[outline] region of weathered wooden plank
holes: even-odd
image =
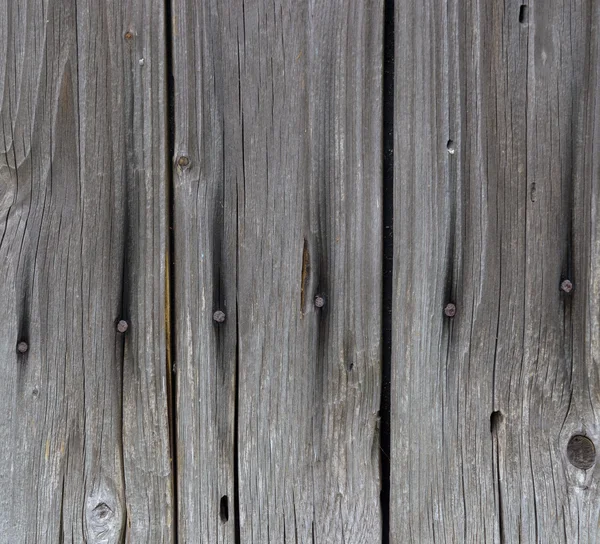
[[[231,515],[237,462],[239,541],[243,542],[380,542],[378,415],[380,391],[381,257],[381,102],[383,2],[184,1],[174,4],[175,144],[175,227],[179,525],[181,541],[233,542],[235,525],[219,520],[220,497],[228,495]],[[215,325],[212,314],[224,310],[226,322]],[[324,296],[324,307],[315,306],[316,295]],[[233,434],[237,410],[237,446]]]
[[[20,2],[0,1],[0,119],[2,135],[0,146],[0,297],[3,319],[0,328],[0,393],[4,416],[0,429],[1,539],[6,542],[165,542],[172,542],[172,499],[168,433],[165,351],[166,152],[164,19],[162,2],[72,0],[68,1]],[[126,334],[117,332],[117,322],[122,319],[130,323]],[[27,342],[27,353],[17,353],[17,342]]]
[[[566,445],[573,434],[584,434],[599,443],[597,412],[600,390],[595,360],[598,356],[596,203],[598,198],[598,114],[593,106],[598,94],[598,39],[593,32],[599,16],[597,3],[589,1],[567,6],[559,2],[435,2],[396,1],[394,340],[392,397],[391,542],[595,542],[598,529],[597,471],[576,469],[569,461]],[[558,288],[565,277],[577,285],[569,295]],[[450,302],[456,304],[456,317],[446,318],[443,307]]]
[[[237,331],[236,322],[237,204],[236,183],[244,177],[241,159],[242,128],[239,119],[239,83],[237,49],[238,19],[229,2],[185,0],[173,3],[173,65],[175,100],[174,185],[175,328],[176,414],[179,543],[235,543],[235,480],[234,443]],[[224,312],[225,322],[220,324],[213,319],[216,311]]]

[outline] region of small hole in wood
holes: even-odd
[[[528,6],[526,5],[522,5],[520,6],[519,15],[519,23],[522,24],[528,24]]]
[[[227,495],[225,495],[221,497],[220,504],[220,518],[222,522],[227,522],[229,517],[228,500],[228,499]]]
[[[449,154],[455,154],[456,150],[456,148],[455,144],[453,140],[448,140],[447,145],[447,150]]]
[[[503,420],[503,416],[501,412],[502,411],[495,411],[491,413],[490,420],[490,430],[492,434],[495,434],[498,430]]]
[[[596,452],[593,442],[587,437],[583,435],[573,435],[569,441],[567,447],[567,458],[572,465],[582,470],[589,470],[595,463]]]

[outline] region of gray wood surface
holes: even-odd
[[[384,0],[101,0],[0,0],[0,407],[0,544],[43,543],[382,544],[389,543],[593,543],[599,539],[600,503],[595,449],[600,442],[600,311],[600,107],[600,2],[395,0],[393,316],[391,361],[382,362],[382,311],[383,117],[382,94]],[[381,500],[380,404],[383,363],[392,365],[390,503]]]
[[[0,397],[4,413],[0,427],[0,541],[8,543],[69,543],[172,542],[174,524],[168,428],[165,313],[166,295],[166,116],[164,11],[162,1],[48,0],[44,2],[0,0],[0,311]],[[123,334],[117,332],[117,321],[127,320],[130,328]],[[27,353],[17,353],[18,341],[28,343]]]
[[[600,289],[598,232],[600,96],[598,76],[600,5],[590,0],[569,5],[558,2],[488,2],[481,0],[450,2],[396,0],[396,33],[394,270],[391,500],[391,543],[462,542],[597,542],[599,525],[598,468],[576,468],[566,451],[572,435],[585,435],[598,445],[600,319],[597,306]],[[451,301],[457,306],[455,318],[444,317],[444,306]],[[569,295],[558,288],[565,278],[576,286]]]
[[[381,248],[381,102],[383,5],[381,1],[321,2],[209,1],[185,0],[174,3],[173,22],[175,113],[174,184],[175,283],[179,542],[235,542],[234,506],[239,516],[238,538],[245,543],[323,542],[374,543],[381,542],[378,418],[380,390]],[[229,521],[221,520],[220,501],[225,494],[229,499]],[[223,324],[212,321],[217,309],[227,314]],[[325,306],[315,308],[315,296],[323,294]],[[236,488],[240,504],[233,504]]]

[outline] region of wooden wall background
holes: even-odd
[[[600,220],[599,1],[441,0],[0,0],[0,406],[0,543],[305,543],[319,544],[597,542],[600,506],[595,446],[600,440]]]

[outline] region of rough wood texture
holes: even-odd
[[[600,289],[600,232],[597,217],[600,177],[599,46],[600,3],[589,0],[569,5],[561,2],[491,2],[475,0],[445,2],[396,0],[394,340],[392,397],[391,542],[571,542],[586,543],[598,540],[598,469],[581,470],[569,463],[566,446],[573,434],[587,435],[598,446],[600,320],[597,306]],[[443,306],[451,301],[458,307],[455,319],[444,317]],[[570,295],[558,289],[565,277],[576,285]]]
[[[68,543],[172,542],[172,492],[168,434],[165,338],[166,190],[165,45],[162,1],[47,0],[42,2],[0,0],[0,309],[0,397],[4,412],[0,428],[0,538],[3,542]],[[120,335],[115,327],[119,318],[129,321],[129,331]],[[20,340],[28,343],[28,351],[22,355],[15,349]]]
[[[289,542],[376,543],[380,541],[378,409],[380,392],[381,247],[381,98],[383,8],[382,1],[320,2],[210,1],[184,0],[174,3],[175,145],[175,231],[179,526],[181,542],[234,542],[233,516],[236,464],[240,542]],[[230,521],[219,520],[219,503],[224,494],[230,498]],[[226,322],[216,326],[212,319],[216,309],[226,312]],[[324,307],[314,307],[315,295],[324,295]],[[237,439],[233,436],[237,412]]]

